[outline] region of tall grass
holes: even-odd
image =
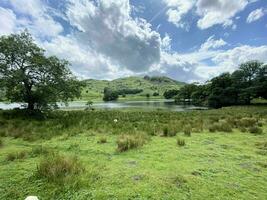
[[[180,132],[186,132],[185,135],[190,135],[189,132],[201,132],[209,130],[211,132],[230,132],[236,128],[245,132],[252,127],[257,127],[261,126],[263,130],[266,125],[267,110],[260,107],[235,107],[233,108],[226,108],[217,110],[201,111],[183,112],[179,113],[175,112],[153,111],[149,112],[141,111],[132,111],[126,112],[113,110],[109,111],[95,110],[94,112],[78,111],[55,111],[48,114],[43,118],[28,117],[21,114],[15,113],[18,111],[0,111],[0,135],[16,138],[21,138],[30,141],[42,139],[47,139],[64,134],[70,137],[83,133],[88,134],[96,134],[100,133],[107,134],[115,134],[119,135],[123,133],[130,136],[136,132],[142,132],[151,135],[160,135],[168,137],[174,136]],[[117,122],[114,123],[115,118]]]
[[[137,148],[143,146],[145,144],[147,140],[147,136],[141,133],[137,133],[133,135],[126,135],[124,134],[119,136],[117,140],[117,149],[119,152],[123,152],[128,150]]]
[[[37,175],[38,177],[47,179],[49,181],[59,183],[63,183],[68,179],[75,178],[84,171],[84,169],[81,164],[77,157],[68,157],[63,155],[55,154],[51,154],[48,156],[43,158],[40,162],[37,167]]]

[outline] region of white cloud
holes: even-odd
[[[131,8],[128,0],[111,0],[107,1],[103,0],[99,0],[97,4],[87,1],[74,1],[72,0],[67,12],[67,16],[69,17],[70,23],[81,31],[77,36],[81,44],[85,46],[89,46],[101,55],[104,55],[112,61],[114,65],[120,66],[121,68],[136,72],[140,72],[145,71],[154,64],[158,63],[160,59],[160,55],[161,39],[159,33],[151,30],[149,23],[140,18],[134,19],[130,16]]]
[[[236,18],[236,14],[245,9],[248,4],[258,0],[162,0],[167,7],[166,15],[168,21],[174,24],[178,27],[184,28],[188,30],[189,24],[183,18],[191,11],[196,14],[199,18],[197,22],[197,26],[201,29],[206,29],[211,27],[215,25],[221,25],[226,28],[227,27],[231,27],[236,30],[235,20],[239,20],[237,16]]]
[[[249,1],[247,0],[198,0],[196,5],[197,7],[197,13],[201,18],[199,19],[197,24],[200,29],[206,29],[218,24],[221,24],[226,27],[228,26],[232,26],[233,24],[233,19],[237,13],[241,11],[248,5]]]
[[[193,61],[196,65],[195,69],[195,73],[203,79],[201,80],[206,80],[218,75],[224,72],[232,72],[238,68],[240,64],[252,60],[258,60],[262,62],[267,62],[267,46],[265,45],[257,47],[254,46],[244,45],[227,50],[217,50],[199,51],[188,54],[180,55],[180,59],[187,61]],[[209,60],[214,63],[210,65],[205,63],[205,60]]]
[[[260,8],[258,9],[257,9],[253,11],[248,15],[247,19],[247,23],[251,23],[258,20],[262,17],[263,17],[265,13],[263,9],[264,8]]]
[[[0,31],[0,35],[11,34],[9,33],[14,33],[16,29],[16,16],[12,10],[8,9],[7,9],[0,7],[0,22],[1,26]]]
[[[42,1],[38,0],[29,0],[25,1],[19,0],[10,0],[10,4],[15,11],[20,14],[17,20],[19,20],[24,23],[24,26],[33,34],[40,37],[54,37],[61,33],[63,30],[63,28],[60,23],[56,22],[49,14],[49,9]]]
[[[164,0],[164,2],[168,8],[166,14],[168,17],[168,21],[172,23],[178,27],[185,28],[187,28],[187,26],[182,20],[183,17],[193,8],[195,0]]]
[[[54,55],[69,60],[72,65],[71,69],[77,76],[85,78],[112,79],[124,76],[135,75],[142,75],[148,73],[151,75],[166,75],[175,79],[188,82],[203,81],[208,79],[225,71],[232,71],[237,68],[239,64],[251,59],[258,59],[262,61],[267,61],[267,46],[256,47],[243,45],[229,50],[223,50],[221,49],[228,44],[222,39],[211,35],[198,49],[191,53],[182,54],[177,52],[173,52],[171,47],[172,41],[171,37],[167,34],[161,39],[159,32],[151,30],[151,24],[140,18],[133,18],[131,14],[132,8],[128,0],[99,0],[95,1],[79,0],[69,0],[64,12],[58,11],[57,16],[62,18],[67,21],[75,28],[69,34],[63,34],[63,26],[53,18],[55,13],[51,13],[51,9],[46,5],[45,1],[33,0],[29,0],[25,2],[25,7],[21,0],[10,0],[13,10],[2,8],[0,6],[0,34],[7,34],[15,32],[26,26],[37,40],[39,45],[46,49],[49,55]],[[216,24],[221,24],[225,26],[234,26],[233,17],[246,3],[239,8],[234,2],[227,0],[223,2],[229,2],[229,5],[224,5],[221,0],[214,0],[207,6],[204,0],[198,0],[202,2],[197,8],[200,19],[205,24],[202,28],[210,27]],[[186,24],[183,20],[185,15],[193,8],[194,1],[164,0],[169,10],[173,10],[178,13],[171,22],[180,27]],[[204,18],[211,13],[217,13],[221,21],[205,21]],[[244,0],[237,0],[237,2],[247,2]],[[221,9],[225,9],[226,13],[222,13]],[[230,9],[232,14],[227,13]],[[220,15],[227,15],[223,17]]]
[[[214,39],[214,35],[210,37],[206,40],[206,42],[202,44],[200,50],[202,51],[206,51],[210,49],[216,49],[226,45],[227,43],[222,39],[221,38],[217,40]]]

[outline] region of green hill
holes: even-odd
[[[103,92],[105,87],[111,88],[111,89],[116,91],[126,89],[142,89],[142,92],[134,95],[126,95],[125,99],[139,99],[146,98],[147,93],[153,98],[163,98],[163,93],[167,90],[174,89],[178,89],[186,83],[177,81],[167,77],[150,77],[146,76],[144,77],[129,77],[116,79],[111,81],[103,80],[96,80],[92,79],[84,80],[86,86],[83,90],[82,95],[82,100],[101,100],[103,96]],[[153,94],[155,93],[159,93],[159,96],[154,97]],[[122,99],[122,97],[119,98]]]

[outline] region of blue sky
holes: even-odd
[[[27,28],[39,45],[46,50],[47,55],[54,55],[70,61],[73,73],[81,78],[112,79],[126,76],[161,75],[168,76],[177,80],[188,82],[205,81],[223,72],[231,72],[238,68],[239,64],[253,59],[257,59],[263,62],[267,62],[267,0],[133,0],[6,0],[0,0],[0,35],[15,33]]]

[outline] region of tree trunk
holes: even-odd
[[[27,109],[31,111],[35,110],[34,109],[34,103],[32,102],[28,102],[28,106]]]

